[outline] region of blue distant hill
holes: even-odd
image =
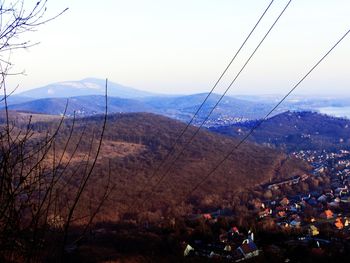
[[[91,78],[87,78],[79,81],[69,81],[61,82],[50,84],[46,86],[33,89],[20,93],[17,96],[33,98],[33,99],[54,98],[63,98],[80,96],[93,95],[105,95],[105,80],[101,79]],[[137,98],[151,96],[155,96],[156,94],[139,90],[134,88],[128,87],[115,83],[108,81],[108,95],[113,97],[130,98]]]
[[[204,93],[182,96],[152,96],[133,98],[125,98],[108,96],[108,113],[134,112],[147,112],[159,114],[173,118],[182,121],[188,122],[193,116],[207,95]],[[86,116],[103,113],[105,109],[105,97],[102,95],[87,95],[83,96],[63,97],[32,99],[24,102],[13,100],[9,105],[9,110],[57,115],[64,114],[66,104],[68,100],[68,107],[66,113],[70,117],[74,112],[79,116]],[[212,126],[218,122],[225,123],[230,123],[236,120],[235,118],[242,119],[255,119],[261,117],[264,112],[268,110],[271,106],[267,104],[258,103],[242,100],[227,96],[221,102],[214,110],[205,126]],[[218,94],[212,94],[199,112],[193,123],[195,125],[199,125],[211,111],[220,97]]]
[[[105,80],[93,78],[87,78],[79,81],[65,81],[52,84],[13,95],[8,98],[9,109],[17,111],[30,112],[57,115],[63,114],[68,97],[69,103],[66,114],[71,116],[74,112],[80,116],[86,116],[104,113]],[[171,95],[156,94],[125,86],[108,81],[108,107],[109,113],[130,112],[147,112],[164,115],[181,121],[188,122],[193,116],[207,96],[208,93],[203,93],[187,95]],[[281,97],[276,95],[256,96],[225,96],[216,108],[216,102],[220,99],[221,95],[212,93],[192,123],[194,125],[200,125],[215,105],[215,109],[211,114],[209,120],[205,123],[204,127],[215,127],[228,125],[248,120],[253,120],[262,118],[271,110]],[[274,113],[274,115],[287,111],[321,111],[327,107],[340,107],[341,110],[350,105],[350,99],[346,98],[328,98],[293,96],[285,101]],[[4,107],[3,102],[0,109]]]

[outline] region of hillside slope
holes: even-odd
[[[165,172],[167,165],[161,168],[159,172],[153,176],[155,170],[170,150],[175,139],[185,126],[183,123],[164,117],[152,114],[142,113],[130,113],[126,114],[114,114],[109,116],[100,154],[95,169],[89,181],[88,187],[82,196],[76,216],[82,216],[99,200],[105,189],[109,176],[115,187],[99,216],[98,220],[111,221],[130,218],[141,220],[158,220],[170,214],[175,215],[189,214],[196,211],[234,206],[234,196],[245,189],[250,188],[273,179],[278,179],[304,173],[307,169],[303,162],[292,159],[288,159],[283,153],[264,147],[249,143],[243,145],[195,192],[187,199],[183,198],[236,144],[237,140],[206,131],[201,131],[191,144],[186,143],[190,135],[194,132],[194,127],[190,128],[181,141],[182,145],[186,144],[188,148],[175,164],[162,183],[154,187],[161,176]],[[59,172],[69,162],[69,168],[65,171],[60,183],[64,186],[61,194],[62,198],[57,205],[63,214],[67,203],[71,200],[79,181],[83,175],[87,158],[95,155],[103,121],[103,116],[94,116],[75,120],[73,133],[64,155],[63,150],[70,135],[70,130],[73,126],[72,119],[65,120],[55,141],[55,152],[50,152],[44,162],[48,169],[54,165]],[[48,129],[52,135],[59,122],[48,119],[31,125],[34,132],[29,147],[37,145],[38,141],[46,139]],[[15,120],[18,129],[27,127],[25,118]],[[81,134],[83,134],[81,142],[75,152]],[[180,147],[176,147],[176,152],[180,152]],[[62,155],[62,163],[57,162]]]

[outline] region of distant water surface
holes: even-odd
[[[349,119],[350,119],[350,106],[346,107],[324,107],[318,108],[318,109],[320,113],[329,115],[337,117],[345,117]]]

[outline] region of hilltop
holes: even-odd
[[[338,118],[307,111],[297,112],[289,112],[289,111],[270,118],[263,123],[251,136],[250,140],[258,143],[271,145],[291,151],[306,150],[329,150],[350,149],[350,136],[349,132],[350,126],[350,120],[342,118]],[[234,124],[232,125],[219,127],[211,129],[212,131],[237,138],[244,136],[250,129],[256,125],[257,121],[249,121],[247,122]]]

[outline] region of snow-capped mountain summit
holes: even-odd
[[[87,78],[79,81],[67,81],[50,84],[46,86],[33,89],[23,92],[17,95],[33,98],[35,99],[50,98],[62,98],[79,96],[92,95],[105,95],[105,80],[101,79],[93,78]],[[108,96],[127,98],[138,98],[150,96],[154,96],[155,94],[128,87],[115,83],[108,81]]]

